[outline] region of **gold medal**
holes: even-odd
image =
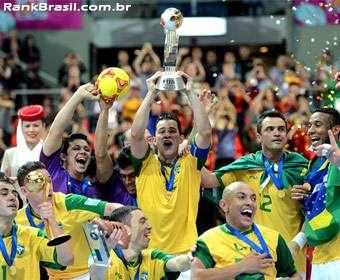
[[[280,199],[283,199],[285,196],[286,195],[284,190],[282,189],[278,191],[278,194],[277,194]]]
[[[165,196],[166,199],[169,200],[170,200],[170,199],[172,196],[172,192],[170,191],[166,191]]]
[[[307,188],[308,191],[312,190],[311,189],[311,185],[309,183],[305,183],[302,185],[306,188]]]
[[[15,266],[13,265],[12,265],[9,267],[10,271],[10,275],[14,276],[16,274],[17,270]]]

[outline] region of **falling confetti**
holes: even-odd
[[[328,41],[324,42],[328,45],[331,43]]]
[[[315,42],[315,38],[311,38],[311,41],[312,43]]]
[[[230,40],[230,43],[234,43],[236,41],[234,40]]]
[[[276,21],[277,26],[278,25],[282,22],[278,19]]]
[[[314,14],[311,16],[314,18],[316,18],[316,15]]]

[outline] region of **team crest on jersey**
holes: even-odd
[[[175,169],[175,171],[178,175],[180,173],[180,169],[181,165],[177,165]]]
[[[148,273],[146,272],[142,272],[141,275],[140,279],[143,280],[148,280]]]
[[[25,249],[23,245],[17,245],[17,247],[16,251],[18,255],[22,255],[23,254]]]

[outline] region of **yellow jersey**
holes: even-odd
[[[161,171],[162,165],[157,155],[150,152],[150,150],[144,159],[137,159],[132,156],[133,163],[136,173],[137,203],[138,205],[149,219],[150,223],[153,227],[151,234],[149,248],[158,249],[168,254],[184,254],[188,252],[197,238],[196,221],[200,196],[201,170],[206,160],[209,149],[200,149],[193,143],[191,148],[191,152],[186,156],[179,157],[174,168],[174,179],[173,190],[169,193],[167,192],[165,179]],[[172,169],[172,165],[164,165],[165,175],[168,181]]]
[[[244,257],[251,253],[254,249],[234,235],[229,231],[225,225],[221,225],[211,229],[202,234],[197,241],[198,246],[194,256],[197,256],[207,268],[222,268],[236,263],[242,261]],[[275,266],[270,268],[266,268],[265,271],[273,275],[271,277],[260,274],[242,274],[233,279],[239,280],[262,279],[276,279],[276,277],[283,277],[288,276],[296,272],[294,261],[288,248],[285,242],[278,232],[262,226],[257,226],[266,244],[271,255],[275,262]],[[242,233],[261,248],[260,243],[252,228]]]
[[[66,267],[62,266],[57,263],[57,253],[54,247],[47,246],[48,240],[44,232],[38,229],[15,224],[14,225],[17,237],[17,242],[16,255],[13,264],[16,270],[15,275],[11,275],[9,267],[3,256],[0,259],[0,268],[1,266],[0,275],[1,275],[0,279],[5,280],[9,280],[40,279],[40,270],[39,265],[56,270],[65,270]],[[6,236],[2,236],[8,255],[11,256],[12,238],[12,232]]]
[[[227,186],[233,182],[240,181],[244,182],[252,187],[257,197],[257,211],[254,220],[256,224],[264,226],[279,232],[282,236],[287,244],[298,234],[304,221],[304,217],[299,205],[291,199],[291,193],[292,185],[288,189],[284,189],[284,198],[279,197],[279,191],[271,179],[269,180],[266,186],[262,188],[260,184],[260,178],[265,170],[232,170],[234,171],[229,171],[223,175],[218,173],[216,175],[222,186]],[[306,245],[299,253],[296,262],[296,266],[299,272],[306,272]]]
[[[90,251],[82,228],[82,224],[87,223],[91,219],[98,217],[103,218],[104,210],[106,202],[96,199],[74,194],[67,195],[57,192],[59,193],[53,193],[53,205],[55,217],[58,224],[66,235],[71,235],[70,241],[74,256],[74,263],[72,266],[68,266],[66,270],[60,271],[48,268],[47,271],[50,277],[50,280],[65,279],[73,278],[88,273],[87,261]],[[15,221],[22,225],[30,226],[30,224],[26,214],[26,208],[29,207],[30,213],[34,223],[37,227],[42,222],[41,218],[34,214],[28,203],[25,207],[19,210]],[[45,228],[41,229],[45,232]]]
[[[165,263],[170,259],[175,256],[169,256],[160,251],[156,250],[145,249],[141,251],[141,263],[139,258],[135,263],[131,263],[125,260],[126,266],[123,261],[119,257],[115,250],[111,251],[110,255],[112,262],[112,266],[108,268],[108,271],[105,280],[111,280],[130,279],[134,279],[139,269],[139,279],[142,280],[148,280],[146,279],[154,280],[158,279],[167,280],[177,279],[180,274],[179,272],[166,272]],[[93,264],[93,258],[91,254],[88,262],[89,270]]]

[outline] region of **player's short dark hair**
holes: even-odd
[[[275,118],[281,118],[285,123],[285,127],[287,131],[287,121],[284,115],[280,112],[276,110],[271,110],[273,111],[266,111],[262,113],[258,119],[257,124],[257,131],[260,135],[261,133],[262,125],[263,121],[266,117]]]
[[[176,121],[178,128],[180,136],[181,134],[182,136],[182,131],[181,124],[179,120],[176,116],[169,114],[161,114],[156,121],[154,127],[154,133],[156,136],[156,129],[158,122],[162,121],[163,120],[172,120]]]
[[[11,182],[9,178],[5,177],[1,177],[3,178],[0,178],[0,183],[5,183],[10,185],[14,187],[13,183]]]
[[[69,146],[69,143],[77,139],[80,139],[85,140],[90,146],[90,144],[86,135],[82,133],[73,133],[68,136],[63,138],[62,142],[62,146],[61,147],[60,152],[66,155],[67,155],[67,151]]]
[[[24,186],[26,176],[31,172],[37,170],[42,169],[46,169],[46,168],[45,164],[39,161],[30,161],[32,162],[28,162],[23,165],[18,169],[17,176],[19,186]]]
[[[332,108],[317,108],[319,109],[315,109],[312,114],[320,112],[319,113],[329,114],[329,118],[330,126],[331,128],[337,125],[340,125],[340,114],[336,109]]]
[[[131,152],[130,147],[125,147],[120,153],[118,157],[115,159],[119,167],[120,168],[124,169],[130,166],[132,166]]]
[[[131,226],[131,220],[132,216],[131,214],[132,212],[137,210],[141,210],[140,208],[133,206],[124,206],[116,209],[111,213],[109,219],[110,221],[119,222],[129,226]]]

